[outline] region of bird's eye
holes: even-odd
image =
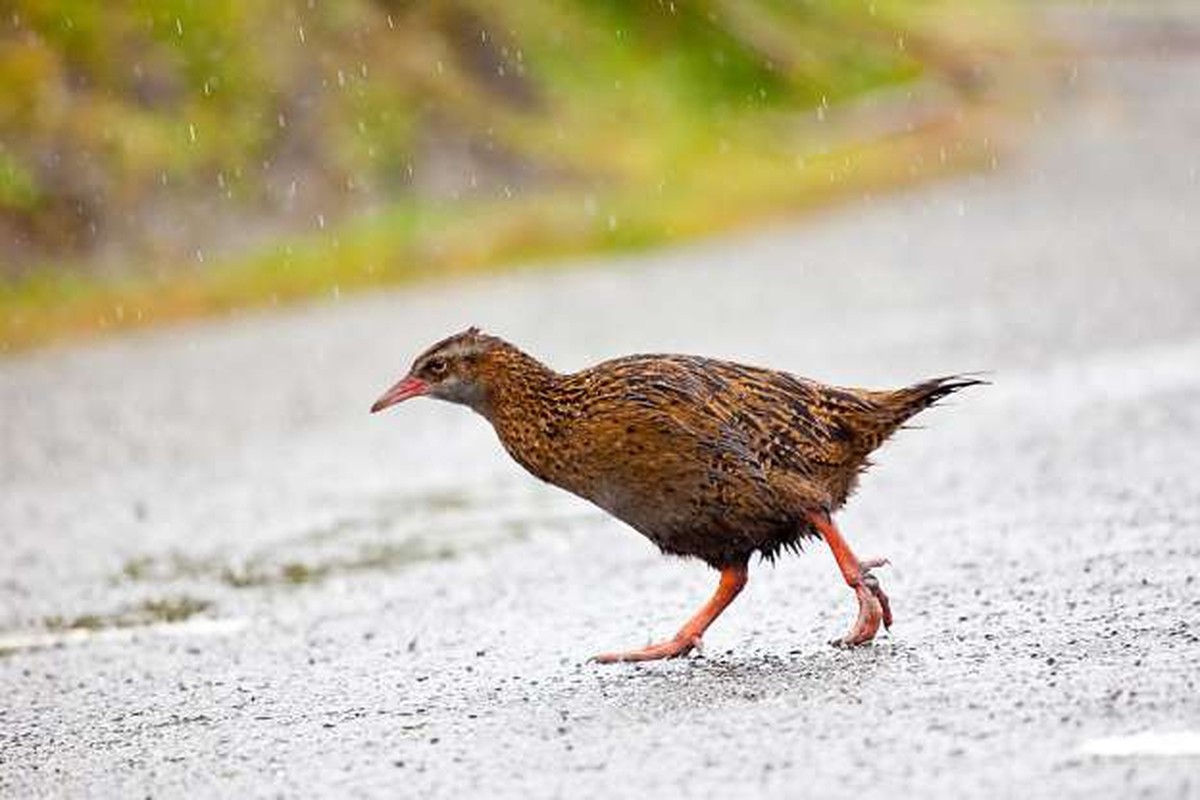
[[[427,369],[433,374],[440,375],[446,372],[448,365],[445,359],[432,359],[427,365]]]

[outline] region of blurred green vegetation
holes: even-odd
[[[931,174],[986,152],[987,146],[969,111],[987,104],[986,57],[1014,45],[1020,22],[995,3],[927,0],[558,0],[296,0],[250,3],[229,0],[8,0],[0,17],[0,348],[9,349],[64,336],[496,265],[515,258],[652,244],[802,207],[840,193],[883,187]],[[898,85],[954,97],[953,113],[900,126],[824,125],[826,115],[846,101]]]

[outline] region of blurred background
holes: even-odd
[[[92,2],[7,0],[0,19],[0,350],[214,311],[433,277],[555,254],[644,247],[783,215],[840,196],[868,193],[994,159],[1003,134],[981,123],[1022,82],[1021,55],[1032,46],[1022,9],[992,1],[876,0],[704,2],[405,0]]]

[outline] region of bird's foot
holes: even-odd
[[[672,639],[637,650],[626,652],[595,655],[591,660],[601,664],[648,661],[683,657],[693,650],[702,650],[702,636],[712,623],[744,587],[747,581],[747,565],[743,562],[721,568],[721,577],[716,593],[677,633]]]
[[[851,630],[844,637],[830,641],[834,647],[847,648],[864,644],[872,640],[878,631],[880,624],[889,629],[892,623],[892,615],[888,598],[880,585],[878,580],[872,573],[872,569],[886,565],[889,562],[885,559],[869,559],[859,563],[858,578],[852,585],[859,603],[859,611],[857,619]]]
[[[702,651],[702,641],[700,635],[682,632],[671,639],[636,650],[624,652],[600,654],[592,657],[591,661],[603,664],[646,661],[679,658],[687,655],[694,649],[698,651]]]

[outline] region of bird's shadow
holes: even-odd
[[[654,713],[724,703],[741,703],[785,697],[793,701],[834,697],[853,697],[868,691],[882,673],[897,669],[909,669],[922,659],[912,647],[895,642],[878,642],[870,646],[853,650],[825,649],[784,654],[747,652],[721,653],[679,661],[607,666],[591,665],[601,694],[612,702],[653,708]]]

